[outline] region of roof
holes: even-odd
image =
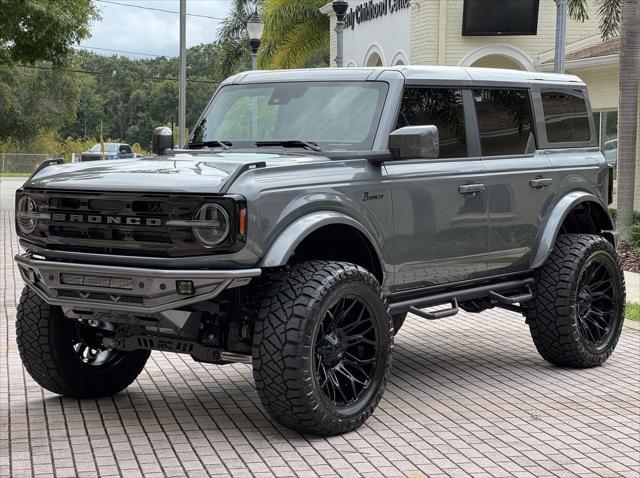
[[[619,54],[619,38],[614,38],[576,51],[571,53],[566,56],[567,61],[587,59]]]
[[[564,83],[568,82],[582,84],[578,76],[504,69],[446,66],[438,66],[405,65],[389,67],[337,68],[326,68],[279,70],[261,70],[244,72],[227,79],[224,83],[251,83],[297,81],[359,81],[374,80],[379,78],[385,73],[385,77],[396,74],[399,79],[404,78],[409,83],[429,82],[433,84],[442,83],[459,83],[472,85],[478,83],[522,84],[539,83]]]

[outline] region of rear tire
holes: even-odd
[[[80,338],[78,321],[65,318],[60,307],[49,305],[30,289],[25,286],[18,305],[16,320],[16,336],[19,353],[26,370],[39,385],[52,392],[69,397],[84,398],[94,398],[112,395],[121,391],[133,382],[144,367],[151,352],[144,350],[130,352],[103,350],[97,347],[88,347]],[[84,335],[92,333],[89,329]]]
[[[625,299],[624,278],[614,247],[604,237],[594,235],[568,234],[559,236],[551,255],[537,273],[533,300],[527,304],[526,316],[534,343],[542,357],[552,363],[566,367],[587,368],[603,364],[612,353],[619,339],[624,319],[624,303]]]
[[[348,263],[312,261],[295,265],[272,279],[263,292],[253,338],[253,370],[257,391],[264,406],[274,419],[287,427],[303,432],[327,436],[355,430],[372,414],[382,395],[389,375],[393,335],[390,318],[381,288],[374,276],[360,266]]]

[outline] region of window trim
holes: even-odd
[[[589,148],[598,147],[598,138],[595,126],[595,122],[587,88],[583,85],[557,85],[539,85],[532,89],[532,93],[535,97],[534,104],[536,108],[537,125],[538,133],[540,139],[539,148],[551,150],[558,149],[581,148]],[[565,92],[570,94],[572,90],[578,90],[582,93],[586,109],[590,135],[590,140],[586,141],[568,142],[551,142],[548,140],[542,95],[543,92]]]
[[[538,131],[537,118],[537,112],[535,108],[534,95],[531,87],[527,85],[519,86],[508,86],[504,87],[493,85],[491,86],[474,86],[468,89],[473,103],[473,109],[475,118],[475,130],[477,135],[479,154],[483,159],[494,159],[519,157],[526,158],[534,157],[541,148]],[[477,104],[473,96],[473,90],[510,90],[524,91],[528,94],[530,118],[530,130],[534,136],[535,150],[531,153],[515,153],[496,155],[484,155],[482,151],[482,146],[477,113]]]

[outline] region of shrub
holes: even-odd
[[[636,224],[632,226],[631,233],[631,243],[635,249],[640,249],[640,224]]]

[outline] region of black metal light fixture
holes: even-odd
[[[257,52],[260,45],[262,36],[264,31],[264,24],[261,18],[256,10],[250,18],[247,24],[247,31],[249,36],[251,49],[252,70],[257,70]]]
[[[332,3],[333,10],[336,15],[336,24],[335,31],[337,35],[336,38],[336,53],[335,62],[337,67],[343,67],[343,36],[345,16],[349,5],[347,1],[343,0],[334,0]]]

